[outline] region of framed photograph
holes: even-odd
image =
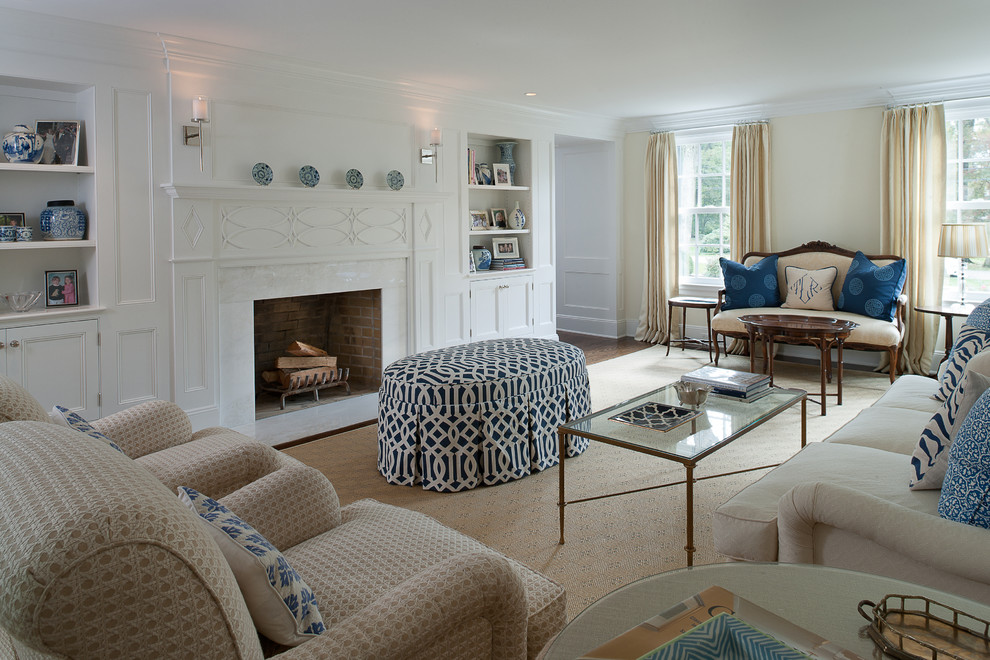
[[[469,273],[476,273],[476,267],[473,252],[469,251],[468,259]]]
[[[36,131],[44,141],[41,164],[78,165],[80,121],[64,121],[48,120],[36,122]]]
[[[470,210],[469,213],[471,217],[471,230],[475,231],[488,230],[490,225],[487,212],[483,210]]]
[[[4,226],[25,227],[25,213],[0,213],[0,226]]]
[[[493,239],[493,255],[495,259],[516,258],[520,257],[518,242],[518,238],[512,237],[510,238],[497,238]]]
[[[495,229],[508,229],[506,209],[492,208],[491,211],[492,224]]]
[[[509,164],[499,163],[495,163],[492,165],[493,171],[494,186],[511,186],[511,172]]]
[[[78,281],[76,270],[52,270],[46,272],[46,307],[73,306],[78,305],[79,301],[77,285]]]

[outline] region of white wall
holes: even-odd
[[[555,192],[557,323],[559,329],[587,334],[617,337],[624,335],[624,327],[618,327],[622,302],[618,285],[620,227],[617,182],[616,142],[559,139],[555,154],[554,182]]]
[[[774,118],[771,122],[771,176],[772,250],[783,250],[814,240],[822,240],[850,249],[876,253],[880,251],[880,137],[883,108],[870,108]],[[623,253],[627,335],[633,334],[641,307],[645,229],[645,181],[644,166],[648,132],[630,133],[625,138],[624,179]],[[688,315],[689,334],[699,335],[696,328],[704,328],[704,318],[699,311]]]

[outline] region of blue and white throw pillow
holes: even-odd
[[[990,347],[990,332],[966,325],[964,325],[960,330],[951,349],[939,382],[939,390],[933,395],[937,400],[945,401],[951,393],[958,385],[968,362],[976,355]]]
[[[937,489],[942,487],[948,463],[949,450],[962,423],[975,403],[990,386],[990,375],[986,375],[990,367],[990,352],[976,357],[971,361],[959,385],[933,416],[922,432],[918,445],[915,449],[910,461],[910,474],[909,487],[914,490]],[[985,367],[973,368],[980,359],[987,364]]]
[[[906,260],[901,259],[887,265],[881,266],[873,263],[861,251],[857,251],[846,274],[837,305],[837,309],[867,316],[873,318],[889,321],[893,320],[896,308],[896,301],[900,294],[907,275]]]
[[[965,324],[971,326],[990,332],[990,298],[975,307],[966,319]]]
[[[49,415],[53,422],[80,432],[88,436],[105,442],[114,449],[123,454],[123,450],[109,438],[95,429],[79,414],[59,405],[55,405]]]
[[[990,391],[986,391],[976,402],[963,422],[949,452],[948,466],[941,492],[938,507],[939,515],[943,518],[990,529]]]
[[[762,307],[779,307],[781,303],[777,277],[777,255],[771,255],[749,267],[725,258],[718,259],[723,275],[725,292],[721,310]]]
[[[289,646],[296,646],[324,632],[325,627],[313,592],[280,552],[249,524],[218,502],[188,487],[180,486],[178,490],[179,498],[205,521],[209,530],[231,567],[257,629],[272,641]]]

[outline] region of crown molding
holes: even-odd
[[[990,96],[990,75],[985,75],[894,87],[889,89],[890,104],[901,105],[941,101],[965,100]]]

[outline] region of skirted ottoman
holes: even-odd
[[[514,480],[558,464],[557,427],[567,421],[590,414],[590,394],[584,353],[572,345],[547,339],[515,338],[483,341],[412,355],[394,362],[384,370],[379,395],[378,434],[378,469],[389,483],[404,485],[422,484],[423,489],[445,492],[452,492]],[[567,456],[577,456],[587,448],[589,440],[568,435]]]

